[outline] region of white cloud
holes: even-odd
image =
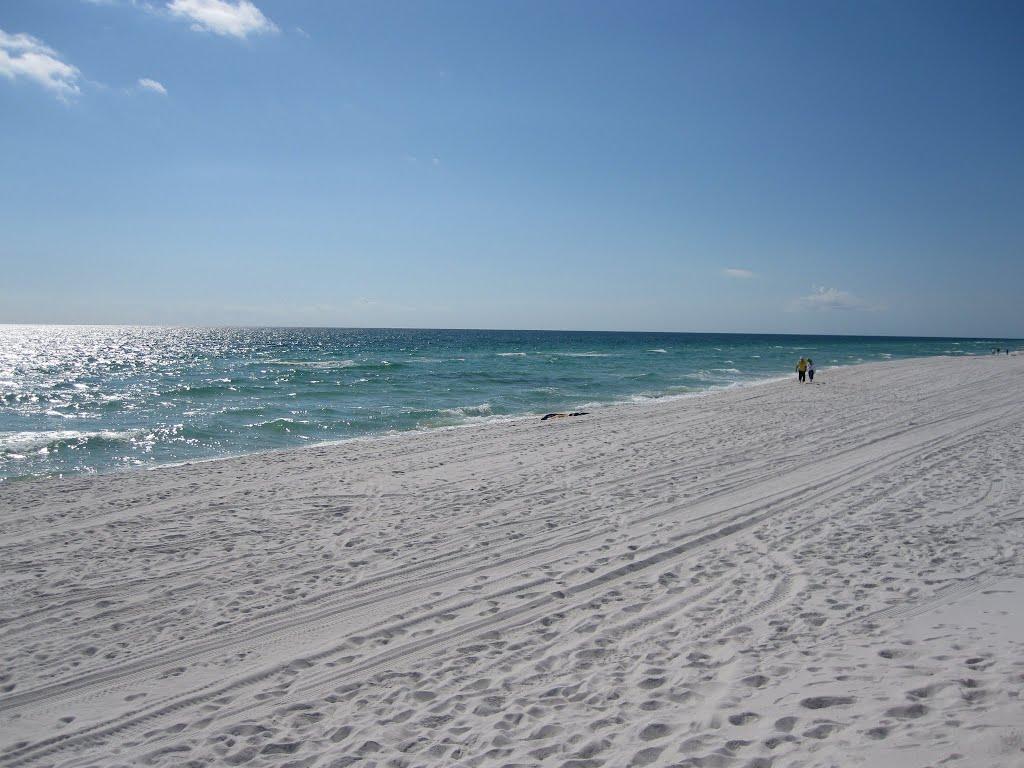
[[[794,300],[790,307],[792,311],[807,310],[825,311],[836,310],[852,310],[871,311],[879,308],[848,292],[834,288],[828,288],[821,286],[814,286],[810,294]]]
[[[173,15],[192,21],[192,29],[199,31],[207,31],[223,36],[229,36],[243,39],[252,34],[261,34],[275,32],[279,29],[249,0],[168,0],[167,10]]]
[[[140,78],[137,82],[138,87],[161,95],[167,95],[167,90],[163,84],[155,80],[148,78]]]
[[[0,75],[12,80],[23,77],[53,92],[60,98],[66,100],[77,95],[80,91],[78,84],[80,73],[77,68],[61,60],[56,52],[32,36],[22,33],[12,35],[0,30]]]
[[[741,268],[723,268],[723,274],[731,278],[744,279],[749,279],[754,277],[755,273],[749,270]]]

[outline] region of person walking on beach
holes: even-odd
[[[796,370],[798,374],[798,382],[805,382],[807,369],[808,364],[805,358],[801,357],[796,366]]]
[[[807,371],[808,381],[812,383],[814,379],[815,369],[814,364],[812,359],[808,358],[807,361]]]

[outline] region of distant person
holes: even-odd
[[[809,382],[813,382],[814,378],[815,370],[814,364],[812,359],[808,358],[807,361],[807,374]]]
[[[801,357],[796,366],[796,370],[798,374],[798,382],[805,382],[808,364],[807,360],[803,357]]]

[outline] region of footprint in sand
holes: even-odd
[[[982,671],[994,665],[994,660],[983,657],[974,657],[966,660],[965,663],[970,669],[977,671]]]
[[[750,711],[733,714],[728,717],[728,721],[735,726],[745,725],[746,724],[760,719],[760,715]]]
[[[299,742],[276,742],[265,745],[260,751],[260,754],[268,755],[279,754],[290,754],[296,752],[302,744]]]
[[[807,738],[824,739],[828,737],[831,733],[840,727],[838,724],[830,722],[822,722],[804,732],[802,735]]]
[[[644,728],[639,734],[639,738],[644,741],[649,741],[659,739],[668,735],[671,731],[671,727],[666,724],[660,723],[652,723]]]
[[[773,750],[780,745],[787,742],[793,742],[797,741],[796,737],[789,734],[782,734],[780,735],[772,736],[765,739],[763,743],[768,749]]]
[[[885,716],[900,719],[914,719],[919,718],[927,714],[929,710],[927,706],[919,703],[909,705],[893,707],[885,711]]]
[[[799,718],[792,716],[786,716],[775,721],[774,726],[777,731],[788,733],[792,730]]]
[[[908,691],[907,696],[912,699],[916,700],[929,698],[935,693],[942,689],[946,685],[942,684],[934,684],[924,687]]]
[[[633,766],[644,766],[649,765],[657,761],[663,749],[662,747],[649,747],[636,753],[628,765]]]
[[[808,698],[801,700],[800,705],[806,708],[815,710],[827,708],[835,706],[843,706],[851,704],[855,702],[854,697],[830,696],[822,696]]]
[[[353,730],[351,726],[342,726],[333,732],[330,737],[330,740],[335,743],[341,742],[347,738]]]

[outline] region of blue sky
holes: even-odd
[[[1024,6],[1010,2],[421,2],[286,0],[3,0],[0,20],[0,322],[83,322],[620,329],[1024,336],[1024,98]]]

